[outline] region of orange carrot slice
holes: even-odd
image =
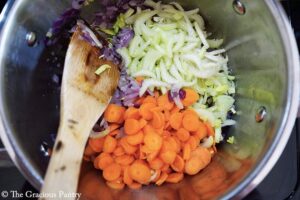
[[[179,112],[175,113],[173,113],[170,118],[170,125],[173,129],[178,130],[182,125],[183,114]]]
[[[130,145],[127,141],[126,137],[124,137],[120,140],[120,144],[123,148],[126,153],[130,155],[135,153],[137,149],[137,146]]]
[[[208,131],[206,130],[208,130],[205,124],[201,122],[200,121],[198,130],[192,133],[193,134],[200,140],[204,138],[208,135]]]
[[[130,135],[126,137],[128,144],[133,145],[137,145],[142,143],[143,141],[144,135],[142,131],[140,131],[136,134],[132,135]]]
[[[183,173],[173,173],[169,174],[166,180],[166,182],[173,183],[177,183],[181,181],[183,179],[184,175]]]
[[[128,184],[128,187],[131,189],[136,190],[141,188],[143,186],[139,183],[133,182],[132,184]]]
[[[142,129],[147,125],[147,121],[144,119],[140,119],[139,122],[140,129]]]
[[[104,168],[103,173],[103,177],[108,181],[113,181],[119,178],[121,174],[121,172],[122,170],[120,165],[115,163],[113,163],[108,166]]]
[[[169,101],[168,95],[166,94],[159,96],[157,99],[158,106],[163,108],[167,110],[171,110],[173,108],[174,104],[173,102]]]
[[[140,129],[139,121],[135,119],[126,119],[124,125],[124,132],[129,135],[132,135],[137,133]]]
[[[139,183],[144,184],[148,182],[149,182],[151,175],[150,168],[148,166],[138,162],[134,162],[129,168],[130,177],[134,180],[138,182]]]
[[[156,133],[154,132],[147,132],[149,133],[145,133],[144,139],[144,143],[147,148],[151,151],[156,151],[160,150],[160,149],[162,145],[162,137]]]
[[[164,117],[162,113],[160,112],[152,112],[152,116],[151,125],[156,129],[158,129],[163,128],[164,124]]]
[[[167,150],[168,151],[161,152],[160,154],[160,158],[164,163],[171,164],[173,163],[176,157],[176,152]]]
[[[143,119],[147,120],[151,120],[152,118],[152,112],[151,110],[157,106],[153,103],[145,103],[141,105],[139,109],[139,113],[142,117]]]
[[[129,107],[125,112],[124,117],[125,121],[127,119],[136,119],[136,120],[140,119],[140,117],[139,110],[137,108],[133,107]]]
[[[194,90],[189,88],[185,88],[184,90],[186,94],[184,99],[182,100],[182,104],[187,107],[188,106],[190,106],[198,101],[199,97],[198,93]]]
[[[125,154],[125,152],[122,146],[118,146],[118,148],[117,146],[113,153],[115,156],[121,156]]]
[[[134,157],[130,155],[125,155],[127,154],[120,156],[119,156],[115,158],[115,162],[118,164],[123,165],[129,165],[134,161]]]
[[[149,160],[149,164],[150,168],[157,170],[161,169],[164,165],[164,163],[160,158],[156,158],[154,159],[150,161]]]
[[[191,114],[187,114],[185,115],[184,115],[182,120],[182,124],[185,129],[189,131],[197,131],[199,127],[200,121],[199,122],[199,117],[197,115]]]
[[[121,182],[109,181],[107,181],[106,184],[111,188],[117,190],[122,190],[125,186],[125,184]]]
[[[102,170],[108,166],[113,163],[113,159],[111,155],[109,154],[107,154],[103,153],[99,155],[98,164],[98,168]]]
[[[177,155],[176,156],[176,157],[174,161],[171,165],[171,167],[174,171],[179,172],[183,172],[185,163],[184,162],[183,158],[181,156]]]
[[[125,108],[121,106],[114,104],[109,104],[104,113],[104,119],[108,122],[115,123],[119,122],[119,121],[122,117],[125,112]]]
[[[101,152],[103,149],[104,142],[104,138],[94,138],[96,139],[90,138],[88,142],[89,145],[94,152]]]
[[[124,170],[123,180],[125,184],[129,185],[133,183],[133,181],[131,177],[130,178],[129,167],[131,166],[126,166]]]
[[[103,152],[112,153],[115,149],[117,145],[117,140],[111,136],[109,135],[108,134],[105,138],[103,146]]]
[[[157,103],[156,99],[154,98],[156,97],[148,96],[143,100],[143,103],[152,103],[156,105]]]
[[[190,158],[191,154],[191,148],[189,144],[187,142],[185,145],[184,143],[183,152],[183,158],[184,160],[188,160]]]
[[[188,140],[190,136],[190,134],[186,129],[182,128],[181,128],[177,130],[176,135],[179,140],[184,142]]]
[[[164,172],[162,172],[159,179],[157,180],[155,184],[158,185],[158,186],[163,184],[166,180],[168,176],[168,174]]]

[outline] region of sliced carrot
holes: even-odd
[[[186,161],[185,166],[185,173],[189,174],[190,175],[194,175],[204,168],[210,163],[211,159],[211,155],[209,151],[205,148],[201,147],[198,147],[197,149],[192,152],[192,154],[191,158]]]
[[[186,109],[182,112],[183,114],[184,115],[190,114],[194,115],[198,115],[194,110],[189,108],[190,109]]]
[[[111,136],[115,136],[119,134],[120,132],[120,130],[118,129],[115,130],[110,132],[109,135]]]
[[[146,165],[142,164],[138,162],[134,162],[129,168],[129,173],[131,178],[139,183],[144,184],[148,182],[149,182],[151,175],[150,168]]]
[[[103,153],[99,155],[98,164],[98,168],[102,170],[113,163],[113,159],[111,155],[109,154],[103,154]]]
[[[111,136],[109,135],[108,134],[105,138],[103,146],[103,152],[112,153],[115,149],[117,145],[117,140]]]
[[[113,181],[119,178],[121,174],[122,169],[120,165],[115,163],[113,163],[103,169],[103,177],[108,181]]]
[[[171,165],[165,164],[161,169],[162,173],[163,172],[169,173],[171,171],[170,166]]]
[[[157,98],[157,102],[159,107],[163,107],[164,109],[171,110],[173,108],[174,104],[174,103],[170,101],[167,94],[163,94],[165,95],[162,95]]]
[[[164,128],[164,129],[169,131],[173,128],[170,126],[170,121],[166,121]]]
[[[142,117],[143,118],[146,120],[151,120],[152,118],[152,109],[156,107],[157,106],[153,103],[145,103],[141,105],[139,109],[139,113]]]
[[[182,156],[184,160],[188,160],[190,158],[191,154],[191,148],[189,144],[187,142],[185,145],[184,143],[183,152],[183,156]]]
[[[121,156],[125,154],[125,152],[122,146],[118,146],[118,148],[117,146],[113,153],[115,156]]]
[[[182,125],[183,114],[179,112],[175,113],[173,113],[170,118],[170,124],[173,129],[178,130]]]
[[[161,169],[164,165],[164,163],[160,158],[156,158],[154,159],[150,161],[149,160],[149,164],[150,168],[157,170]]]
[[[109,127],[109,132],[111,132],[119,128],[120,126],[120,124],[112,123],[110,125],[109,123],[108,129]]]
[[[146,145],[142,145],[140,148],[141,151],[146,154],[150,154],[151,153],[155,151],[149,149]],[[146,157],[145,156],[145,158],[146,158]]]
[[[142,129],[147,125],[147,121],[144,119],[140,119],[139,122],[140,129]]]
[[[183,158],[181,156],[177,155],[176,156],[176,157],[174,161],[171,165],[171,167],[174,171],[179,172],[183,172],[185,163],[184,162]]]
[[[96,139],[90,138],[88,142],[89,145],[94,152],[101,152],[103,149],[104,142],[104,138],[98,138]]]
[[[160,158],[164,163],[171,164],[173,163],[176,157],[176,152],[167,150],[168,151],[161,152],[159,156]]]
[[[130,145],[127,141],[126,137],[124,137],[120,140],[120,144],[123,148],[126,153],[130,155],[135,153],[137,149],[137,146]]]
[[[181,109],[176,106],[174,106],[170,112],[171,115],[175,113],[178,113],[180,110]]]
[[[132,189],[136,190],[141,188],[143,186],[139,183],[133,182],[132,184],[128,184],[128,186],[131,190]]]
[[[174,137],[166,137],[163,142],[162,149],[161,147],[161,152],[169,151],[173,151],[177,153],[180,151],[180,148],[179,150],[178,152],[178,148],[177,143],[174,139]],[[179,149],[180,147],[179,145]]]
[[[160,150],[161,147],[163,142],[161,136],[154,132],[147,132],[149,133],[145,133],[144,139],[144,143],[147,148],[152,151],[156,151]]]
[[[123,165],[129,165],[134,161],[134,157],[130,155],[125,155],[127,154],[120,156],[119,156],[115,158],[115,162],[118,164]]]
[[[184,142],[188,140],[190,136],[190,134],[186,129],[182,128],[181,128],[177,130],[176,135],[179,140]]]
[[[155,130],[151,125],[147,124],[143,129],[143,132],[146,134],[150,132],[155,132]]]
[[[164,127],[162,127],[158,129],[154,129],[157,134],[162,135],[164,131]]]
[[[138,148],[138,149],[135,153],[134,155],[135,159],[146,159],[146,155],[147,156],[145,152],[144,154],[143,150],[142,152],[140,148]]]
[[[159,151],[153,151],[155,152],[151,152],[151,153],[147,155],[147,161],[149,162],[156,158],[159,153]]]
[[[208,130],[205,124],[201,122],[200,121],[198,130],[192,133],[193,134],[200,140],[204,138],[208,135],[208,131],[206,130]]]
[[[158,129],[163,128],[164,124],[164,117],[162,113],[160,112],[152,112],[152,117],[151,124],[154,128]]]
[[[94,168],[99,169],[99,168],[98,164],[100,159],[100,155],[98,155],[94,160],[93,162]]]
[[[125,186],[125,184],[121,182],[109,181],[107,181],[106,184],[111,188],[117,190],[122,190]]]
[[[129,170],[129,166],[126,166],[124,170],[123,180],[125,184],[126,183],[128,185],[132,184],[133,182],[132,178],[130,177]]]
[[[132,135],[137,133],[140,129],[139,121],[135,119],[126,119],[124,125],[124,132],[129,135]]]
[[[189,131],[197,131],[199,127],[200,121],[199,122],[199,117],[197,115],[191,114],[187,114],[185,115],[184,115],[182,120],[182,124],[185,129]]]
[[[207,128],[207,132],[209,136],[214,136],[215,134],[214,130],[210,123],[206,122],[208,123],[205,123],[205,124]]]
[[[130,118],[138,120],[139,118],[140,120],[140,116],[139,111],[137,108],[133,107],[129,107],[125,112],[124,117],[125,120]]]
[[[144,79],[144,77],[142,76],[138,76],[136,77],[135,78],[136,82],[141,85]]]
[[[121,106],[114,104],[109,104],[104,113],[104,119],[108,122],[115,123],[119,122],[119,121],[122,117],[125,112],[125,108]]]
[[[86,156],[90,156],[96,153],[91,147],[90,145],[87,145],[85,149],[84,154]]]
[[[187,107],[188,106],[190,106],[198,101],[199,97],[198,93],[194,90],[189,88],[185,88],[184,90],[186,94],[184,99],[182,101],[183,105]]]
[[[190,136],[187,142],[190,146],[191,147],[191,151],[192,150],[196,149],[199,144],[200,141],[197,139],[196,140],[196,136]]]
[[[145,97],[141,97],[137,99],[134,103],[136,105],[142,105],[143,101]]]
[[[171,121],[170,120],[171,114],[169,110],[165,110],[163,111],[165,122]]]
[[[156,105],[157,103],[156,99],[154,98],[156,97],[151,96],[147,96],[143,101],[143,103],[152,103]]]
[[[155,170],[152,175],[151,179],[151,183],[152,182],[154,183],[158,181],[162,172],[159,168],[158,170]],[[155,177],[152,176],[156,175],[155,176]]]
[[[166,180],[168,176],[168,174],[164,172],[162,172],[159,179],[157,180],[155,184],[158,185],[158,186],[163,184]]]
[[[171,135],[171,133],[169,132],[170,131],[164,130],[162,135],[164,139],[165,138],[169,138]]]
[[[128,144],[133,145],[137,145],[142,143],[143,141],[144,135],[142,131],[140,131],[136,134],[127,136],[126,139],[128,143]]]
[[[183,179],[184,175],[183,173],[173,173],[169,174],[166,180],[166,182],[173,183],[177,183],[181,181]]]

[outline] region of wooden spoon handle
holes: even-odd
[[[88,139],[91,129],[101,113],[103,112],[106,106],[105,104],[100,105],[94,98],[87,96],[84,99],[85,102],[77,105],[72,105],[72,102],[79,102],[74,99],[66,104],[62,103],[61,107],[65,108],[62,111],[60,125],[56,141],[44,181],[43,187],[41,193],[54,194],[57,196],[61,193],[70,193],[74,194],[77,190],[78,178],[79,176],[82,158],[86,142]],[[72,92],[72,98],[82,98],[82,91],[76,88],[69,87],[67,92]],[[65,91],[63,87],[61,91]],[[98,109],[91,110],[96,107]]]

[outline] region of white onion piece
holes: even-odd
[[[95,139],[101,138],[104,137],[109,134],[109,130],[108,129],[104,129],[106,130],[100,132],[96,132],[92,130],[90,133],[89,137]]]
[[[205,148],[210,148],[213,144],[214,143],[213,138],[212,136],[207,137],[209,138],[204,138],[200,145]]]

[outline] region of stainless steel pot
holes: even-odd
[[[225,47],[228,51],[230,65],[237,78],[237,86],[236,105],[238,112],[235,118],[238,122],[236,126],[229,128],[228,133],[235,136],[237,143],[232,145],[225,143],[219,146],[219,152],[210,166],[197,176],[185,178],[182,183],[157,187],[149,186],[137,191],[126,190],[119,192],[111,192],[101,180],[99,174],[87,168],[83,169],[79,190],[86,197],[101,197],[107,199],[169,199],[210,199],[215,198],[228,199],[232,198],[239,199],[243,197],[262,181],[274,165],[281,154],[289,137],[297,114],[299,95],[299,61],[297,48],[292,30],[280,4],[274,0],[243,0],[239,1],[227,0],[178,0],[186,7],[198,7],[208,23],[209,30],[217,36],[225,39]],[[1,94],[0,92],[1,137],[10,156],[14,162],[27,179],[38,189],[43,182],[43,176],[45,168],[39,153],[40,143],[49,132],[55,132],[58,124],[59,98],[59,83],[51,82],[54,73],[57,79],[61,74],[61,67],[57,65],[63,63],[64,49],[59,45],[52,48],[45,48],[41,41],[52,23],[64,9],[70,5],[70,1],[66,0],[57,1],[41,0],[11,0],[1,16],[2,27],[0,45],[0,67]],[[26,39],[33,39],[35,35],[40,44],[30,47],[27,43]]]

